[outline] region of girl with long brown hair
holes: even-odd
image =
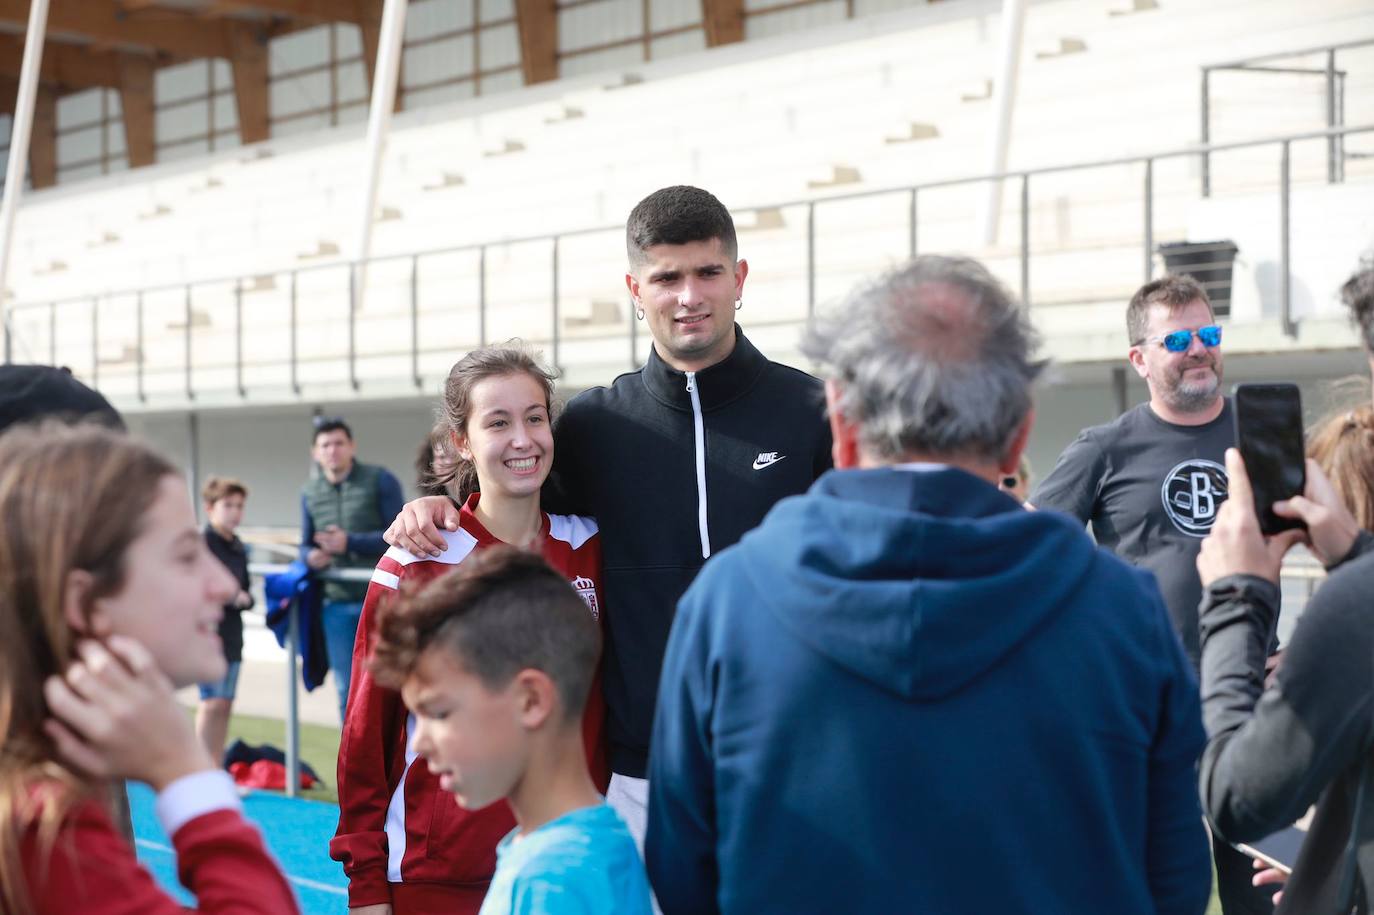
[[[237,590],[237,583],[209,552],[198,529],[184,480],[164,458],[124,435],[95,427],[49,426],[9,430],[0,440],[0,912],[44,915],[184,912],[180,905],[161,891],[109,819],[106,801],[118,778],[148,782],[158,793],[157,814],[177,850],[180,876],[205,912],[295,913],[294,896],[253,828],[243,819],[232,782],[210,759],[172,693],[175,688],[224,677],[225,663],[215,630],[222,606]]]
[[[1366,403],[1352,409],[1332,414],[1319,423],[1309,441],[1307,454],[1317,462],[1330,481],[1336,492],[1363,529],[1374,531],[1374,407]]]
[[[447,549],[428,560],[419,560],[394,547],[380,560],[369,587],[359,627],[338,768],[340,822],[330,850],[350,878],[349,902],[353,915],[403,915],[438,911],[476,915],[494,870],[496,843],[514,827],[513,815],[504,803],[467,812],[408,746],[414,723],[397,691],[380,686],[367,668],[377,610],[404,586],[418,586],[452,569],[475,551],[502,543],[538,552],[570,581],[597,620],[602,619],[600,539],[593,519],[543,512],[540,493],[555,458],[551,422],[554,377],[533,354],[514,341],[473,350],[452,367],[444,390],[445,449],[455,462],[451,473],[437,480],[462,504],[458,529],[448,534]],[[609,779],[601,737],[605,709],[598,681],[593,687],[583,718],[591,774],[602,792]]]

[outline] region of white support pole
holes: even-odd
[[[356,242],[349,254],[356,276],[354,308],[359,309],[365,295],[365,263],[370,255],[370,246],[381,166],[394,107],[402,53],[407,0],[386,0],[382,18],[373,80],[367,141],[367,156],[363,200]]]
[[[9,326],[5,300],[7,270],[12,243],[14,222],[26,172],[35,104],[46,32],[49,0],[32,0],[17,98],[13,117],[5,184],[0,204],[0,329],[5,335],[5,353],[9,352]]]
[[[1004,0],[1001,18],[1001,33],[997,74],[993,84],[994,110],[991,128],[987,174],[998,174],[1006,172],[1012,119],[1014,111],[1026,5],[1026,0]],[[996,242],[1000,217],[1002,193],[1002,181],[992,181],[987,184],[985,198],[978,214],[978,234],[984,244],[990,245]]]

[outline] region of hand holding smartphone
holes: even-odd
[[[1290,826],[1252,843],[1238,843],[1233,846],[1245,854],[1287,874],[1291,874],[1302,845],[1307,835],[1306,831],[1295,826]]]
[[[1233,389],[1233,410],[1237,447],[1243,458],[1254,496],[1255,508],[1262,533],[1269,537],[1284,530],[1304,527],[1300,520],[1279,517],[1273,511],[1273,503],[1303,494],[1306,484],[1305,454],[1300,394],[1296,384],[1280,383],[1276,384],[1238,384]]]

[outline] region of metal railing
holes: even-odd
[[[1211,75],[1216,72],[1283,73],[1306,76],[1320,76],[1324,78],[1324,102],[1327,131],[1334,131],[1344,125],[1346,71],[1337,68],[1337,57],[1339,52],[1356,48],[1374,46],[1374,38],[1256,56],[1223,63],[1204,65],[1201,69],[1200,102],[1201,143],[1210,144],[1212,129],[1212,110]],[[1332,132],[1327,139],[1327,179],[1330,184],[1343,180],[1345,158],[1343,134]],[[1271,62],[1289,60],[1318,54],[1325,55],[1325,64],[1322,68],[1268,66]],[[1201,159],[1201,195],[1209,198],[1211,191],[1210,156],[1204,153]]]
[[[804,208],[806,215],[806,309],[809,316],[816,308],[816,217],[819,209],[844,202],[893,195],[907,195],[907,255],[914,256],[919,252],[918,221],[922,196],[933,191],[993,181],[1019,181],[1019,282],[1022,301],[1032,306],[1030,204],[1032,178],[1129,165],[1142,166],[1143,235],[1141,249],[1142,276],[1146,282],[1154,276],[1155,164],[1167,160],[1197,158],[1205,162],[1217,153],[1277,146],[1281,155],[1277,177],[1280,243],[1279,313],[1283,333],[1295,337],[1291,292],[1290,207],[1292,173],[1291,148],[1294,143],[1374,133],[1374,124],[1336,127],[1282,136],[1191,146],[1158,152],[786,201],[739,208],[743,212]],[[349,269],[347,377],[354,391],[363,386],[357,372],[358,273],[374,265],[409,261],[410,378],[418,392],[424,388],[419,366],[422,349],[419,316],[419,265],[424,258],[468,252],[478,255],[477,306],[480,344],[485,343],[489,319],[487,251],[495,248],[541,242],[550,245],[550,338],[553,364],[561,368],[560,248],[568,239],[623,230],[621,226],[596,226],[553,234],[527,236],[372,258],[365,265],[336,262],[292,269],[289,273],[290,384],[295,394],[301,394],[297,295],[300,277],[319,271]],[[92,386],[99,387],[99,341],[101,300],[134,297],[138,325],[135,374],[137,398],[147,403],[143,382],[146,373],[142,313],[144,297],[157,292],[184,290],[184,350],[185,396],[192,403],[199,393],[194,384],[192,299],[194,288],[232,284],[234,297],[235,384],[239,398],[246,398],[243,343],[243,297],[249,277],[231,277],[17,305],[6,314],[4,361],[12,361],[13,315],[21,311],[49,308],[50,362],[57,362],[58,306],[91,302]],[[636,321],[630,319],[625,334],[628,367],[638,368]]]
[[[300,656],[300,631],[298,609],[294,601],[289,610],[288,633],[284,648],[287,654],[286,665],[286,684],[287,712],[285,722],[286,792],[289,797],[297,797],[299,793],[300,773],[300,751],[299,680],[296,662]],[[1295,551],[1284,560],[1281,577],[1301,592],[1306,600],[1310,598],[1326,574],[1324,568],[1306,551]],[[350,581],[368,581],[373,573],[367,569],[349,569],[345,570],[327,570],[315,573],[318,580]],[[255,577],[286,572],[288,564],[254,562],[249,564],[249,573]],[[1305,608],[1305,599],[1304,606],[1284,608],[1290,617]]]
[[[287,639],[283,647],[287,651],[286,680],[287,715],[285,723],[286,791],[288,796],[294,798],[299,794],[300,772],[300,747],[299,682],[296,662],[300,656],[300,622],[297,602],[293,600],[288,611]],[[373,572],[369,569],[345,569],[316,572],[315,579],[322,581],[368,582]],[[250,575],[258,577],[286,572],[289,564],[252,562],[248,567]]]

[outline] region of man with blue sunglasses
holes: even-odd
[[[1234,443],[1230,401],[1220,393],[1223,373],[1222,334],[1204,288],[1190,276],[1168,276],[1143,285],[1132,298],[1126,312],[1130,365],[1146,383],[1151,398],[1107,424],[1085,429],[1061,456],[1053,470],[1033,491],[1029,502],[1037,508],[1059,510],[1090,524],[1098,542],[1128,561],[1155,574],[1176,630],[1195,669],[1200,659],[1198,608],[1203,593],[1195,561],[1229,489],[1224,454]],[[1215,845],[1219,895],[1226,915],[1273,912],[1269,894],[1251,886],[1250,860],[1221,841]]]
[[[1084,430],[1062,455],[1051,473],[1036,487],[1029,501],[1037,508],[1059,510],[1091,524],[1097,541],[1132,563],[1154,571],[1184,647],[1196,666],[1200,652],[1196,612],[1202,589],[1194,566],[1202,538],[1206,536],[1227,493],[1223,451],[1234,443],[1229,402],[1220,392],[1223,364],[1221,334],[1205,290],[1190,276],[1170,276],[1148,283],[1134,294],[1127,309],[1130,364],[1148,387],[1150,399],[1110,423]]]

